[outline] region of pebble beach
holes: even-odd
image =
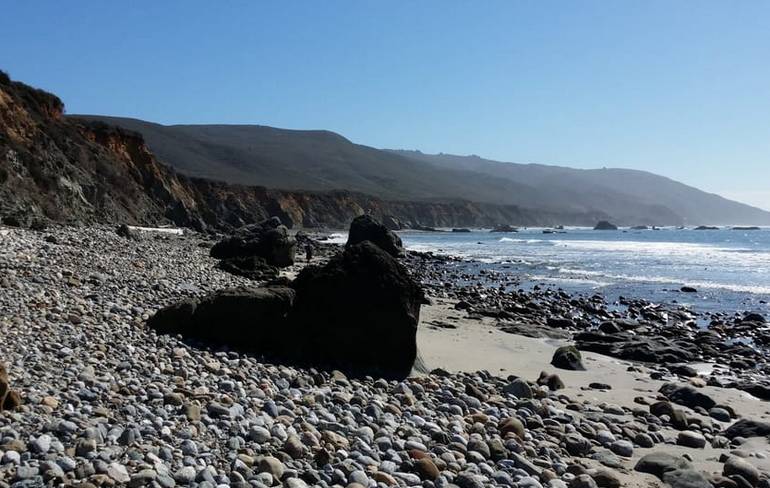
[[[621,357],[584,352],[585,371],[561,371],[548,364],[557,347],[570,343],[569,337],[530,337],[502,330],[498,318],[464,312],[461,296],[437,286],[427,288],[431,304],[423,306],[417,342],[425,369],[402,381],[346,377],[343,373],[271,364],[253,355],[201,347],[175,336],[159,336],[145,324],[158,309],[184,298],[199,297],[219,289],[250,284],[249,280],[218,270],[209,254],[210,242],[203,235],[142,232],[137,240],[124,239],[107,227],[56,227],[40,232],[10,228],[0,234],[0,348],[12,388],[21,394],[22,406],[0,414],[0,486],[265,487],[366,487],[482,488],[487,486],[573,488],[640,486],[710,487],[770,486],[767,436],[746,436],[747,429],[729,429],[744,418],[762,424],[770,419],[768,404],[742,390],[679,375]],[[694,390],[714,401],[710,409],[682,399],[679,404],[660,394],[664,385],[684,391]],[[301,263],[282,272],[293,277]],[[432,269],[414,274],[427,281]],[[421,260],[411,258],[406,265],[413,270]]]

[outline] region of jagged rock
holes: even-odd
[[[600,221],[595,225],[594,230],[618,230],[618,227],[608,221]]]
[[[575,346],[561,346],[554,353],[551,363],[555,367],[568,370],[586,370],[582,363],[582,356]]]
[[[350,226],[348,240],[346,246],[352,246],[368,240],[392,256],[400,256],[403,252],[403,245],[400,237],[375,220],[371,215],[361,215],[353,220]]]
[[[241,227],[231,236],[215,244],[210,251],[211,256],[218,259],[225,259],[257,256],[264,259],[269,266],[285,267],[294,264],[296,248],[296,240],[288,234],[288,230],[276,216],[261,222]]]
[[[334,257],[325,266],[311,266],[304,268],[292,285],[297,294],[291,318],[300,340],[301,355],[309,361],[325,363],[331,360],[342,367],[352,367],[356,371],[373,371],[388,377],[404,377],[409,374],[417,354],[416,335],[421,303],[425,300],[423,291],[400,263],[372,242],[366,241],[358,244],[348,245],[344,252]]]

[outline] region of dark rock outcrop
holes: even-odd
[[[180,334],[187,339],[192,339],[215,345],[227,346],[232,348],[279,358],[284,358],[291,349],[291,337],[286,334],[286,321],[294,299],[294,290],[284,287],[265,287],[261,288],[238,288],[219,291],[198,300],[187,300],[162,309],[149,319],[148,326],[163,334]]]
[[[400,263],[373,243],[366,241],[349,247],[322,266],[307,266],[289,288],[279,286],[256,288],[242,288],[220,291],[198,300],[189,300],[161,309],[147,323],[159,333],[180,334],[186,338],[260,354],[276,360],[301,365],[314,365],[345,370],[355,374],[370,374],[390,378],[405,378],[410,372],[417,356],[416,335],[421,303],[425,300],[423,291]]]
[[[398,256],[403,254],[403,245],[400,237],[369,215],[361,215],[353,220],[350,225],[348,240],[346,246],[352,246],[368,240],[392,256]]]
[[[516,233],[518,232],[518,228],[506,224],[504,225],[498,225],[491,229],[490,232],[497,233]]]
[[[595,225],[594,230],[618,230],[618,229],[617,225],[611,223],[611,222],[602,220],[604,221],[600,221]]]
[[[262,258],[270,266],[285,267],[294,264],[296,245],[296,240],[288,234],[288,229],[282,225],[280,219],[275,216],[259,223],[245,226],[240,228],[231,236],[219,242],[212,247],[210,255],[215,258],[222,259],[256,257]]]
[[[409,374],[417,354],[416,335],[421,305],[425,298],[422,290],[401,264],[375,244],[366,241],[358,244],[348,245],[344,252],[334,257],[324,267],[312,266],[304,268],[292,285],[297,294],[291,318],[301,340],[299,345],[302,357],[313,363],[333,363],[340,367],[352,367],[358,372],[367,370],[386,377],[404,377]]]

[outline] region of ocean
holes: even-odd
[[[600,293],[611,301],[623,296],[630,298],[644,298],[656,303],[675,303],[688,306],[700,312],[728,312],[747,311],[768,312],[770,297],[770,228],[746,231],[727,228],[718,230],[702,230],[682,229],[598,231],[586,228],[565,228],[564,233],[544,234],[542,228],[527,228],[515,233],[493,233],[486,230],[476,230],[469,233],[408,231],[399,233],[407,249],[452,255],[464,258],[457,266],[472,271],[480,268],[493,269],[520,280],[519,288],[526,289],[536,286],[559,288],[571,293],[590,294]],[[697,293],[684,293],[679,290],[684,286],[695,288]]]

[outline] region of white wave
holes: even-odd
[[[553,240],[552,242],[559,246],[583,250],[610,252],[627,252],[651,254],[665,253],[678,255],[708,252],[735,252],[739,251],[750,252],[752,249],[723,247],[707,244],[698,243],[670,242],[628,241],[571,240]]]
[[[675,285],[678,287],[686,285],[694,287],[697,289],[718,289],[742,293],[761,294],[770,294],[770,287],[766,286],[733,284],[729,283],[721,283],[705,281],[695,281],[679,279],[674,277],[638,275],[615,274],[596,271],[560,268],[559,273],[587,276],[598,278],[602,278],[619,281],[639,283],[654,283],[666,285]]]
[[[497,242],[508,242],[515,243],[532,244],[536,244],[545,243],[551,245],[556,241],[540,239],[517,239],[513,238],[503,237]]]
[[[331,233],[328,238],[323,242],[331,244],[345,244],[348,239],[348,233]]]
[[[596,288],[608,286],[612,284],[611,282],[588,279],[561,277],[534,275],[527,278],[532,281],[540,281],[557,283],[576,284],[580,284],[592,286]]]

